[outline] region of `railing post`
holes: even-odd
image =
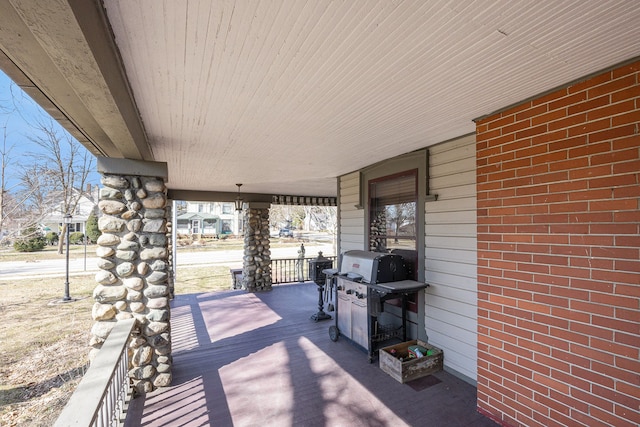
[[[304,243],[301,243],[300,249],[298,251],[298,258],[296,262],[296,272],[298,276],[298,281],[300,282],[304,282],[305,280],[304,272],[305,256],[305,250]]]
[[[271,259],[272,283],[274,284],[291,283],[310,280],[310,275],[308,262],[314,258],[306,258],[302,259],[296,258],[288,258],[284,259]],[[334,257],[325,257],[335,262],[337,257],[333,256]]]

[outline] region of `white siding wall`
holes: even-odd
[[[474,135],[430,147],[430,192],[438,195],[438,201],[426,202],[425,223],[425,279],[430,285],[426,292],[425,303],[425,326],[430,343],[444,350],[445,366],[464,375],[473,381],[477,381],[477,243],[475,138]]]
[[[340,186],[339,203],[340,209],[338,222],[340,230],[340,243],[339,247],[341,252],[354,249],[363,250],[365,247],[364,224],[364,217],[365,213],[364,209],[358,209],[354,206],[359,205],[360,175],[358,171],[339,178]]]

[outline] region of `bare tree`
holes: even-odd
[[[412,203],[403,203],[387,206],[387,219],[388,223],[392,224],[395,231],[395,242],[397,243],[400,232],[402,227],[411,225],[411,226],[415,227],[415,207],[415,203],[411,202]],[[415,235],[415,228],[411,228],[410,233]]]
[[[318,230],[325,230],[330,234],[335,252],[336,248],[337,222],[337,207],[331,206],[308,206],[307,209],[309,219],[309,223],[313,223]]]
[[[329,206],[304,206],[305,217],[305,221],[310,229],[321,230],[325,230],[332,234],[335,234],[337,226],[337,208]]]
[[[39,224],[52,206],[59,206],[57,214],[61,216],[68,213],[73,215],[93,164],[93,156],[58,125],[19,88],[12,81],[0,94],[0,115],[6,117],[0,143],[0,238],[4,235],[9,224],[15,232],[26,229],[36,229]],[[9,129],[19,129],[25,125],[30,126],[32,130],[22,134],[17,141],[14,134],[10,140]],[[16,156],[16,152],[23,153],[31,148],[32,154]],[[59,253],[62,253],[63,239],[59,239]],[[63,225],[63,233],[67,232]]]
[[[5,229],[10,213],[17,209],[15,199],[11,197],[8,181],[9,177],[9,166],[12,160],[11,153],[15,145],[8,142],[8,137],[7,122],[5,121],[2,131],[2,148],[0,152],[0,241],[5,238]],[[8,116],[16,111],[15,99],[15,84],[12,82],[9,86],[7,93],[11,95],[8,99],[0,98],[0,114]]]
[[[36,106],[32,99],[12,81],[0,94],[0,115],[6,117],[0,143],[0,239],[10,229],[19,234],[21,229],[35,229],[47,214],[54,213],[61,216],[74,213],[93,166],[93,156],[64,130],[43,110]],[[62,253],[64,239],[59,239],[58,253]],[[15,139],[15,129],[20,129],[19,139]],[[62,224],[62,233],[66,236],[66,225]],[[22,154],[30,149],[34,152],[26,155]],[[55,212],[50,212],[54,206],[59,206]],[[23,131],[25,125],[32,130]],[[11,132],[14,138],[9,138]]]
[[[16,199],[12,196],[10,192],[12,185],[9,184],[9,167],[13,160],[11,153],[15,145],[8,142],[7,128],[6,124],[2,129],[2,146],[0,150],[0,241],[7,237],[6,228],[7,224],[12,216],[18,209],[18,205]]]
[[[176,202],[176,214],[179,215],[187,212],[187,203],[186,201],[178,200]]]
[[[5,195],[7,193],[6,182],[6,174],[9,161],[9,157],[12,146],[7,147],[7,133],[6,126],[3,129],[2,151],[1,149],[0,154],[0,239],[4,238],[3,237],[3,233],[5,217],[5,210],[4,208],[6,204]]]
[[[3,149],[0,153],[0,240],[7,238],[15,238],[19,233],[24,237],[30,237],[22,235],[22,231],[35,228],[42,216],[43,198],[42,190],[39,185],[38,178],[43,171],[36,165],[22,169],[18,176],[19,183],[8,184],[8,174],[9,164],[13,162],[10,153],[13,146],[7,147],[6,137],[3,142]],[[14,191],[18,186],[20,191]],[[14,230],[9,233],[8,228]]]
[[[286,205],[276,205],[272,204],[269,213],[269,220],[271,228],[278,228],[282,226],[286,222],[287,218],[287,212],[285,211]]]
[[[23,223],[29,226],[34,226],[41,221],[46,213],[46,202],[47,196],[52,190],[47,178],[49,174],[49,170],[45,167],[39,164],[33,164],[29,165],[21,165],[19,174],[20,184],[20,191],[17,195],[17,199],[20,212],[20,217]]]
[[[312,228],[317,229],[325,229],[331,233],[335,234],[337,217],[337,208],[328,206],[305,206],[275,205],[271,205],[270,216],[270,226],[275,227],[289,225],[300,227],[309,232]]]
[[[270,211],[270,225],[277,228],[283,226],[294,227],[305,230],[307,223],[306,224],[307,213],[304,206],[296,205],[280,205],[272,204]]]
[[[43,211],[45,206],[55,201],[59,208],[60,215],[74,214],[93,165],[93,156],[73,138],[54,124],[51,118],[40,120],[34,127],[36,132],[29,138],[39,150],[30,154],[33,163],[23,172],[22,180],[25,188],[31,191],[30,201],[36,212],[41,216],[47,213]],[[63,254],[64,239],[60,238],[58,242],[58,253]],[[66,236],[66,229],[67,225],[62,223],[62,236]]]

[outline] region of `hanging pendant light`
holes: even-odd
[[[244,184],[236,184],[238,188],[238,194],[235,200],[235,207],[236,211],[242,211],[243,209],[243,200],[240,195],[240,187]]]

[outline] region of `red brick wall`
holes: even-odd
[[[640,422],[640,155],[640,61],[596,76],[477,122],[478,265],[478,410],[508,426],[637,426]]]

